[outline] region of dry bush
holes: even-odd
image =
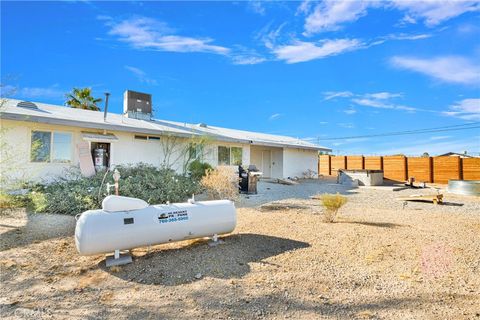
[[[235,172],[231,167],[225,167],[220,166],[213,170],[208,170],[206,174],[201,181],[201,185],[205,188],[208,195],[209,199],[214,200],[222,199],[237,200],[239,192],[238,185],[238,176]]]
[[[326,211],[324,215],[324,221],[330,223],[334,222],[335,219],[339,210],[343,205],[347,203],[347,198],[338,193],[334,195],[332,194],[324,194],[320,196],[320,198],[324,207],[325,207]]]

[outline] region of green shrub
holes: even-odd
[[[30,199],[28,194],[12,194],[10,193],[6,190],[2,188],[1,190],[0,188],[0,214],[2,214],[6,212],[11,209],[22,208],[29,206],[30,202]]]
[[[188,171],[190,172],[190,176],[196,181],[200,181],[206,174],[208,170],[212,170],[213,169],[211,165],[207,163],[199,161],[200,160],[196,160],[192,162],[191,162],[188,167]]]
[[[101,208],[101,202],[107,194],[106,187],[107,183],[113,184],[112,172],[100,172],[89,178],[83,177],[77,172],[70,172],[67,176],[59,179],[49,184],[34,186],[31,195],[31,200],[35,212],[43,212],[75,215],[88,210]],[[121,176],[119,183],[119,195],[143,199],[151,204],[170,202],[183,202],[194,193],[198,193],[201,185],[188,177],[176,174],[172,169],[162,169],[146,164],[140,164],[133,166],[116,166]],[[102,181],[105,177],[104,183],[102,187]],[[112,187],[111,193],[115,193]]]
[[[320,200],[321,198],[322,203],[326,210],[324,217],[324,221],[329,223],[334,222],[335,219],[339,210],[343,205],[347,203],[347,198],[338,193],[334,195],[332,194],[325,194],[321,195]]]

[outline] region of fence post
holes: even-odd
[[[434,171],[433,162],[433,158],[431,157],[429,157],[429,166],[430,178],[429,183],[433,183],[434,181],[434,174],[433,169]]]

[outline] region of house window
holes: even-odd
[[[66,133],[54,132],[53,135],[53,143],[52,158],[52,162],[67,163],[71,161],[71,156],[72,136],[70,133]]]
[[[147,141],[147,140],[152,141],[159,141],[160,139],[160,137],[156,136],[150,136],[138,135],[134,135],[134,139],[138,140],[142,140]]]
[[[194,143],[191,143],[189,146],[189,158],[191,159],[198,160],[202,160],[203,156],[203,145]]]
[[[218,165],[230,165],[230,148],[223,146],[219,146],[218,149]]]
[[[242,163],[242,159],[243,149],[240,147],[231,147],[219,146],[218,149],[218,164],[221,165],[241,165]]]
[[[31,139],[31,162],[50,162],[51,144],[51,132],[33,131]]]
[[[68,133],[41,131],[32,131],[31,142],[31,162],[50,162],[67,163],[71,162],[72,155],[71,151],[72,143],[72,135]]]
[[[239,147],[232,147],[231,150],[231,163],[234,165],[242,165],[242,156],[243,148]]]

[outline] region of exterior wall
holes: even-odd
[[[318,176],[318,151],[314,150],[307,150],[292,148],[283,148],[283,178],[292,177],[303,177],[305,172],[308,170],[315,172]]]
[[[254,164],[258,169],[264,173],[263,177],[268,178],[284,178],[283,171],[283,149],[281,148],[266,147],[260,146],[250,146],[250,164]],[[264,169],[262,164],[263,162],[262,154],[264,151],[271,152],[271,158],[270,169],[271,173],[269,177],[269,172]]]
[[[1,127],[3,131],[3,139],[8,147],[2,149],[2,158],[10,161],[2,161],[1,174],[14,178],[29,180],[50,180],[65,173],[65,170],[79,166],[79,157],[76,145],[83,140],[82,131],[103,133],[102,131],[75,127],[53,125],[21,121],[1,120]],[[189,140],[184,138],[160,137],[162,140],[140,140],[134,138],[135,133],[108,131],[116,136],[119,140],[110,144],[110,162],[111,166],[133,164],[141,162],[157,166],[167,163],[178,172],[183,172],[185,161],[185,149],[188,145]],[[72,163],[42,163],[30,161],[31,134],[34,130],[58,132],[67,132],[72,134]],[[242,161],[244,165],[250,164],[250,146],[232,143],[214,141],[205,146],[203,161],[210,163],[214,167],[218,165],[218,146],[242,147]],[[164,150],[169,146],[173,148],[170,157],[166,156]],[[165,139],[174,139],[169,142]]]
[[[78,152],[74,146],[79,142],[81,138],[80,129],[64,126],[53,126],[27,122],[22,122],[7,120],[1,120],[2,136],[2,166],[0,169],[2,175],[9,179],[36,180],[43,179],[48,180],[56,176],[62,175],[66,170],[74,166],[78,165]],[[70,133],[72,134],[72,163],[39,163],[30,161],[31,147],[31,131],[35,130],[52,131],[52,127],[56,131]]]

